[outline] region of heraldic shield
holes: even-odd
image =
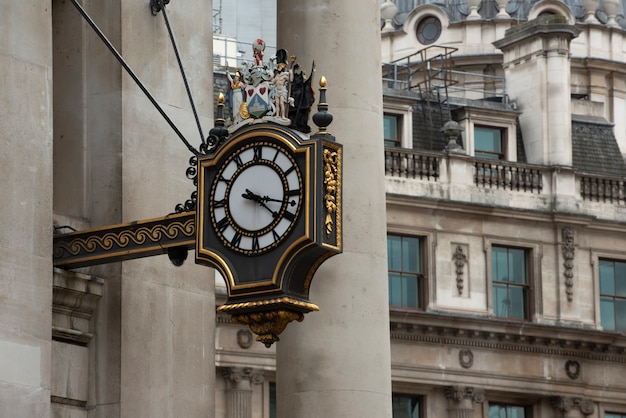
[[[255,86],[251,85],[246,86],[247,102],[247,110],[252,117],[257,119],[262,117],[270,110],[269,91],[269,82],[264,81]]]

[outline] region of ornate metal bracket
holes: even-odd
[[[169,4],[170,0],[151,0],[150,3],[150,8],[152,15],[156,16],[163,8],[163,6]]]

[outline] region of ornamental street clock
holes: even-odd
[[[218,310],[232,315],[233,322],[248,325],[269,348],[288,323],[294,320],[303,321],[303,314],[318,309],[308,298],[312,277],[322,262],[341,251],[341,193],[342,147],[322,127],[317,134],[309,135],[273,121],[268,120],[241,126],[209,155],[198,158],[198,173],[196,262],[216,268],[225,279],[228,291],[228,300]]]

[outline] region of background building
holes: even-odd
[[[626,417],[626,186],[626,66],[624,4],[618,1],[523,1],[505,0],[369,2],[355,9],[347,1],[278,0],[276,44],[296,54],[306,69],[316,60],[319,72],[329,78],[328,101],[335,120],[330,128],[345,148],[345,251],[320,268],[310,296],[322,309],[284,331],[277,346],[267,349],[247,330],[214,311],[226,296],[209,269],[188,262],[176,268],[163,256],[72,270],[53,269],[51,254],[54,234],[168,215],[191,195],[193,184],[185,177],[189,152],[69,1],[27,0],[8,4],[0,18],[1,134],[6,148],[0,159],[3,177],[0,246],[0,416],[35,417],[292,417],[561,417]],[[148,1],[82,2],[191,145],[197,147],[213,123],[213,90],[225,73],[212,50],[216,1],[172,0],[167,8],[199,114],[197,125],[161,13],[151,14]]]

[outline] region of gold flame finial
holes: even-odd
[[[326,76],[321,76],[319,83],[322,88],[326,87],[327,83],[327,81],[325,77]]]
[[[225,99],[224,94],[220,92],[217,97],[217,101],[219,104],[223,104]]]

